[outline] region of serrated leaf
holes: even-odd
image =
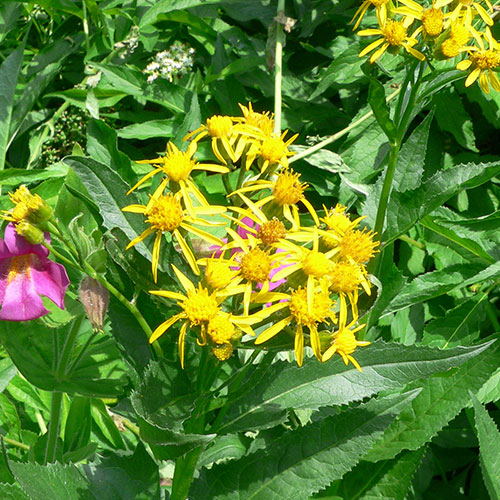
[[[412,452],[404,452],[395,459],[373,463],[361,461],[355,469],[343,477],[341,485],[343,500],[405,500],[413,477],[422,460],[425,448]]]
[[[363,455],[374,443],[405,405],[415,397],[415,393],[385,398],[379,401],[373,400],[366,404],[342,413],[299,428],[267,443],[265,448],[228,464],[216,465],[209,470],[202,473],[191,489],[190,496],[193,500],[211,498],[222,500],[282,500],[283,498],[308,499],[310,495],[325,487],[332,481],[341,477],[357,463]]]
[[[471,397],[474,409],[475,421],[475,425],[479,442],[480,460],[482,475],[487,489],[491,498],[500,498],[500,433],[494,421],[483,406],[471,392]]]
[[[477,393],[477,397],[479,401],[485,404],[494,401],[500,400],[500,367],[481,388]]]
[[[4,500],[34,500],[29,497],[26,494],[21,488],[21,487],[16,484],[8,484],[0,483],[0,497]]]
[[[127,196],[126,193],[131,186],[126,184],[119,175],[106,165],[87,157],[69,157],[64,160],[77,174],[97,206],[103,219],[103,225],[110,230],[117,227],[123,231],[127,236],[131,240],[144,231],[145,227],[134,215],[121,211],[126,205],[139,203],[134,192]],[[151,252],[141,243],[133,247],[147,259],[151,261]]]
[[[492,350],[466,362],[463,366],[452,372],[430,378],[411,386],[422,388],[421,392],[406,409],[401,412],[397,420],[387,430],[382,438],[364,458],[374,462],[381,460],[391,459],[403,450],[416,450],[429,441],[451,420],[467,405],[470,400],[469,391],[477,392],[498,365],[498,353],[493,348]]]
[[[497,278],[500,274],[500,262],[497,262],[481,270],[476,266],[468,265],[458,265],[438,271],[430,272],[417,277],[410,283],[393,299],[384,311],[382,316],[385,316],[393,312],[444,294],[452,290],[459,289],[480,282]]]
[[[305,360],[303,367],[299,368],[284,362],[273,363],[264,373],[261,369],[242,386],[240,399],[236,400],[217,432],[230,432],[271,426],[284,419],[288,408],[306,408],[315,409],[325,406],[346,404],[363,399],[384,390],[399,387],[417,378],[425,377],[460,365],[489,347],[490,343],[470,348],[461,348],[442,350],[413,346],[405,346],[376,341],[372,345],[356,351],[356,358],[363,368],[362,374],[349,364],[347,368],[339,357],[323,365],[312,359]]]
[[[417,188],[421,183],[424,170],[430,126],[432,122],[434,113],[430,112],[420,124],[415,129],[403,145],[400,151],[394,176],[393,187],[396,191],[402,192]]]
[[[457,165],[451,168],[439,171],[427,180],[417,189],[405,191],[404,193],[392,192],[387,210],[387,227],[383,239],[387,244],[406,232],[418,221],[437,208],[454,195],[462,190],[478,186],[486,182],[500,173],[500,162],[472,164],[474,163]]]

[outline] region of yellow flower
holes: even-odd
[[[389,2],[389,0],[364,0],[361,5],[357,10],[352,19],[349,23],[353,23],[357,17],[356,23],[353,28],[353,31],[357,29],[363,17],[367,10],[370,6],[374,6],[376,9],[376,14],[379,25],[384,25],[386,21],[387,17],[388,10],[387,5]]]
[[[185,338],[188,327],[200,327],[200,333],[197,339],[198,345],[203,346],[207,344],[207,332],[211,339],[226,339],[229,331],[234,333],[224,320],[230,321],[231,325],[236,325],[246,333],[255,335],[250,325],[261,321],[262,317],[235,317],[231,315],[227,315],[221,311],[220,304],[226,296],[216,291],[211,292],[200,284],[196,287],[179,269],[172,265],[173,270],[186,294],[164,290],[156,290],[150,291],[151,294],[169,299],[178,300],[177,305],[181,307],[182,311],[166,320],[157,327],[148,341],[152,343],[160,337],[172,326],[177,322],[183,320],[179,335],[178,343],[179,355],[182,368],[184,367]],[[216,320],[217,316],[224,319]]]
[[[196,274],[200,273],[196,260],[190,247],[181,232],[183,230],[219,246],[223,244],[220,239],[205,231],[195,227],[194,225],[211,226],[214,225],[199,217],[201,215],[212,215],[225,212],[225,207],[211,206],[193,207],[196,217],[192,216],[183,209],[180,200],[180,193],[175,194],[169,193],[165,195],[161,195],[146,206],[137,204],[126,206],[122,211],[140,214],[146,217],[146,222],[151,226],[133,240],[125,247],[128,249],[147,238],[151,233],[156,233],[152,256],[152,271],[154,280],[156,284],[161,241],[163,232],[169,232],[177,241],[189,265]]]
[[[476,12],[488,26],[492,26],[494,24],[493,20],[485,9],[480,3],[473,0],[456,0],[456,5],[450,14],[450,19],[455,20],[462,18],[465,24],[470,27]],[[437,0],[436,4],[439,8],[451,4],[454,0]],[[490,11],[493,11],[493,7],[489,0],[484,0],[484,2],[488,7]]]
[[[236,286],[242,280],[236,276],[239,274],[237,270],[238,264],[234,259],[227,260],[223,258],[223,254],[221,253],[220,257],[212,257],[198,260],[198,264],[206,266],[203,278],[204,281],[211,290],[223,290],[230,286]]]
[[[407,36],[407,28],[412,21],[412,17],[408,17],[403,21],[396,21],[389,19],[378,29],[368,29],[358,32],[358,36],[368,36],[379,35],[382,37],[367,46],[360,52],[359,57],[363,57],[370,52],[377,49],[370,57],[370,63],[376,62],[388,48],[392,51],[398,50],[402,47],[409,53],[421,61],[425,60],[425,56],[413,47],[417,42],[416,38]]]
[[[301,367],[303,363],[304,335],[304,327],[307,327],[309,331],[310,343],[314,353],[318,360],[322,360],[321,346],[318,331],[318,324],[330,321],[336,323],[336,316],[333,310],[334,303],[330,298],[328,292],[324,290],[315,290],[313,297],[313,308],[309,307],[307,293],[305,289],[300,287],[296,290],[292,290],[290,295],[275,293],[271,292],[262,296],[258,301],[265,302],[272,300],[283,300],[281,302],[261,311],[261,316],[267,315],[268,317],[272,314],[283,309],[288,309],[288,315],[265,330],[258,337],[255,343],[259,345],[269,340],[285,328],[292,323],[296,324],[295,338],[294,345],[297,363]]]
[[[4,215],[0,215],[2,219],[13,222],[17,224],[24,221],[35,225],[44,223],[50,220],[53,214],[53,209],[37,194],[32,194],[25,185],[21,185],[14,193],[9,193],[9,199],[15,205],[10,211],[2,211]]]
[[[363,230],[353,230],[346,233],[340,240],[338,245],[339,255],[342,259],[359,264],[364,264],[368,262],[378,250],[376,250],[379,245],[379,242],[373,239],[375,235],[372,230],[368,231],[364,228]]]
[[[489,47],[487,48],[481,40],[481,48],[471,48],[468,50],[469,54],[469,59],[463,60],[457,64],[457,69],[465,71],[472,68],[465,82],[466,87],[472,85],[475,81],[479,79],[479,84],[481,88],[486,94],[490,94],[490,85],[495,91],[500,91],[500,82],[494,70],[500,66],[500,52],[498,43],[492,37],[488,29],[486,35]]]
[[[243,118],[239,117],[233,117],[233,120],[238,123],[243,123],[251,127],[254,127],[260,134],[264,134],[266,136],[271,136],[274,128],[274,120],[272,114],[268,111],[261,113],[256,112],[253,110],[252,103],[249,102],[247,107],[241,104],[239,104],[243,114]]]
[[[328,230],[323,236],[323,241],[328,248],[333,248],[338,246],[339,238],[349,231],[355,228],[364,217],[359,217],[352,222],[348,214],[346,213],[347,207],[337,204],[334,209],[327,210],[327,209],[324,205],[323,207],[326,213],[325,217],[321,218],[320,220],[325,223]]]
[[[350,325],[346,328],[335,333],[333,343],[325,352],[322,357],[322,362],[329,360],[337,352],[342,358],[345,364],[347,365],[349,361],[361,372],[363,372],[359,364],[352,355],[357,347],[370,345],[370,342],[366,341],[360,341],[356,340],[355,333],[362,329],[365,325],[363,324],[353,329],[349,329]]]
[[[441,8],[436,7],[436,1],[433,2],[432,7],[426,8],[412,0],[398,0],[406,6],[395,9],[394,12],[411,18],[420,20],[422,24],[412,35],[412,37],[416,37],[419,33],[423,32],[427,37],[434,38],[441,34],[444,28],[445,20],[449,15],[444,13]]]
[[[297,230],[300,224],[297,205],[300,201],[307,208],[313,218],[314,222],[319,226],[319,219],[314,208],[306,198],[304,192],[308,185],[299,181],[300,174],[294,172],[288,168],[284,168],[279,173],[274,181],[270,180],[258,180],[232,193],[232,195],[241,193],[257,191],[265,189],[270,189],[273,193],[254,204],[260,209],[269,202],[274,202],[282,211],[284,217],[291,222],[293,230]]]
[[[162,194],[169,183],[173,183],[177,184],[181,193],[185,205],[191,215],[195,216],[192,203],[191,194],[202,205],[208,206],[208,203],[191,178],[191,172],[195,170],[203,170],[212,172],[225,173],[229,171],[228,167],[212,164],[199,164],[192,158],[197,148],[196,142],[191,143],[186,152],[182,152],[171,141],[167,145],[167,152],[165,156],[150,160],[141,160],[136,163],[152,164],[155,168],[138,181],[126,194],[129,194],[155,175],[162,172],[166,177],[160,184],[153,194],[150,199],[150,204]]]

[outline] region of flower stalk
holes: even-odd
[[[278,0],[277,10],[275,50],[275,89],[274,112],[274,133],[280,136],[281,130],[282,96],[282,58],[284,41],[285,37],[283,24],[278,20],[284,17],[285,0]]]

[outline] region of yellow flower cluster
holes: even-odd
[[[431,59],[439,60],[453,58],[466,53],[467,58],[457,63],[457,69],[469,72],[464,85],[469,86],[478,80],[481,88],[486,93],[490,93],[490,86],[495,90],[500,91],[500,84],[496,72],[500,66],[500,45],[491,33],[493,7],[489,0],[434,0],[428,4],[418,3],[413,0],[364,0],[352,19],[354,30],[358,28],[365,13],[371,7],[375,8],[379,27],[359,31],[358,36],[378,36],[379,38],[371,43],[360,52],[359,56],[363,57],[371,52],[370,63],[376,62],[385,51],[396,54],[403,48],[410,54],[420,60]],[[483,27],[482,31],[477,28]]]
[[[279,135],[273,133],[273,119],[269,113],[256,113],[250,104],[242,107],[243,117],[213,116],[184,139],[191,141],[185,153],[169,142],[165,156],[145,162],[154,168],[129,191],[144,186],[157,173],[164,175],[157,188],[152,190],[146,205],[128,205],[122,210],[142,215],[148,228],[128,244],[128,249],[155,233],[152,256],[153,278],[157,281],[161,242],[167,233],[174,239],[194,274],[199,276],[196,284],[181,270],[171,265],[184,292],[154,289],[150,294],[176,301],[180,311],[156,327],[149,341],[154,342],[176,323],[181,322],[178,344],[181,363],[184,367],[186,334],[193,331],[199,346],[208,346],[219,360],[230,358],[235,345],[249,345],[240,343],[243,334],[255,335],[254,327],[260,332],[254,344],[263,344],[279,334],[284,343],[292,335],[297,363],[302,366],[305,346],[310,345],[317,359],[323,363],[338,352],[346,364],[351,361],[357,369],[362,370],[352,355],[357,347],[370,343],[356,339],[356,333],[365,325],[358,325],[358,295],[361,290],[370,295],[370,284],[365,266],[377,250],[378,244],[372,232],[359,227],[362,218],[352,219],[341,204],[319,214],[305,196],[307,186],[289,166],[287,158],[292,154],[288,148],[295,136],[285,142],[286,133]],[[204,170],[226,176],[237,168],[239,181],[236,190],[227,196],[234,205],[220,206],[210,205],[190,174],[195,170]],[[222,165],[195,162],[198,141],[210,139],[214,155]],[[217,224],[208,219],[217,214],[221,220],[226,236],[216,237],[211,230]],[[200,240],[206,240],[210,245],[200,245]]]

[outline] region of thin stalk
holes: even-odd
[[[47,427],[43,418],[40,411],[36,409],[35,413],[35,417],[40,428],[42,435],[46,433],[47,431]]]
[[[281,135],[282,94],[282,59],[284,40],[284,30],[283,25],[280,21],[280,19],[284,18],[285,0],[278,0],[277,10],[275,52],[275,88],[274,111],[274,118],[275,122],[274,127],[274,131],[277,135]]]
[[[292,163],[296,161],[311,155],[312,154],[330,144],[336,141],[347,134],[368,119],[373,116],[373,111],[369,111],[357,120],[353,122],[348,126],[307,149],[293,156],[289,159],[289,163]],[[398,89],[388,96],[386,100],[388,102],[395,98],[402,90]]]
[[[83,0],[82,4],[83,8],[83,21],[82,19],[84,33],[85,37],[86,51],[88,54],[90,50],[89,31],[89,26],[88,22],[87,11],[86,0]]]
[[[403,234],[398,237],[401,241],[405,241],[405,242],[422,250],[425,250],[425,245],[408,236]]]
[[[1,439],[6,443],[24,450],[28,451],[30,448],[31,447],[21,442],[2,436]]]

